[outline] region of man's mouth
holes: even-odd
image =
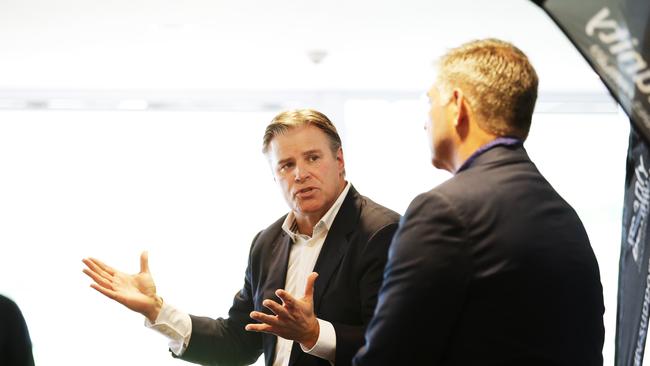
[[[293,195],[296,197],[301,198],[307,196],[308,196],[314,192],[315,192],[316,188],[312,187],[307,187],[299,190]]]

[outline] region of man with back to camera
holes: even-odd
[[[528,134],[537,93],[538,77],[526,56],[513,45],[499,40],[488,39],[470,42],[450,51],[439,60],[437,80],[429,92],[430,117],[425,127],[430,143],[433,166],[454,173],[451,179],[414,199],[405,213],[391,246],[376,311],[366,332],[366,343],[353,360],[356,366],[377,365],[527,365],[602,365],[604,307],[598,265],[582,223],[570,205],[562,199],[529,159],[523,145]]]
[[[313,110],[304,109],[279,113],[267,127],[263,142],[263,150],[272,168],[275,181],[279,184],[290,209],[289,213],[257,234],[251,246],[243,287],[235,296],[228,318],[211,319],[186,314],[164,302],[157,294],[148,266],[148,256],[145,251],[141,257],[141,273],[129,276],[91,257],[83,260],[87,267],[84,272],[95,281],[91,286],[108,297],[145,316],[147,325],[168,336],[173,356],[195,363],[221,365],[240,365],[254,363],[263,352],[267,366],[350,365],[352,357],[362,344],[364,332],[374,309],[390,242],[398,224],[399,215],[361,195],[346,181],[341,140],[334,126],[325,115]]]

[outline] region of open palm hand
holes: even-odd
[[[108,297],[122,304],[132,310],[142,314],[154,322],[158,314],[163,301],[157,296],[155,284],[148,267],[148,252],[142,252],[140,259],[141,269],[139,273],[130,275],[117,270],[97,259],[93,258],[86,258],[82,260],[87,267],[82,271],[95,281],[90,286]]]

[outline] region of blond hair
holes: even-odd
[[[455,87],[463,91],[472,110],[479,115],[479,127],[498,136],[512,136],[524,139],[528,136],[537,94],[538,80],[537,74],[524,53],[512,44],[496,39],[486,39],[469,42],[451,50],[441,57],[438,64],[438,78],[437,83],[442,101],[448,101]]]

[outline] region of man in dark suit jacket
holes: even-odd
[[[373,313],[389,244],[397,225],[397,215],[360,195],[351,187],[328,234],[314,269],[319,275],[314,287],[313,299],[314,311],[319,318],[325,319],[332,323],[336,332],[336,365],[350,364],[351,358],[362,345],[365,328]],[[291,243],[291,239],[281,228],[284,217],[257,235],[252,246],[244,286],[235,299],[226,321],[192,316],[192,339],[182,358],[199,363],[207,363],[214,359],[230,360],[237,364],[242,359],[256,360],[263,348],[267,365],[271,365],[277,337],[269,334],[255,333],[243,334],[243,327],[250,322],[249,314],[252,309],[263,310],[263,299],[276,298],[275,291],[284,287]],[[289,365],[330,365],[327,361],[301,352],[299,344],[294,343]],[[227,346],[215,347],[215,339],[227,342]]]
[[[257,235],[252,243],[243,287],[235,297],[227,319],[215,319],[191,316],[165,304],[157,294],[149,271],[147,253],[141,256],[141,273],[134,275],[124,274],[93,258],[83,259],[88,268],[83,270],[96,282],[91,286],[105,295],[144,315],[149,326],[168,336],[173,355],[195,363],[221,365],[241,365],[254,363],[263,352],[267,366],[349,365],[354,354],[363,343],[365,329],[373,313],[390,242],[398,224],[399,215],[362,196],[346,181],[341,141],[332,123],[321,113],[311,110],[295,110],[278,114],[267,128],[263,144],[265,152],[291,211]]]
[[[366,343],[354,359],[354,365],[513,365],[602,365],[604,330],[602,318],[604,309],[598,265],[582,223],[570,205],[563,200],[532,163],[522,145],[528,133],[537,92],[537,77],[525,54],[510,44],[496,40],[482,40],[468,43],[447,53],[440,61],[438,79],[429,92],[431,112],[426,128],[431,144],[433,165],[456,174],[450,180],[413,200],[403,218],[390,250],[376,312],[366,332]]]

